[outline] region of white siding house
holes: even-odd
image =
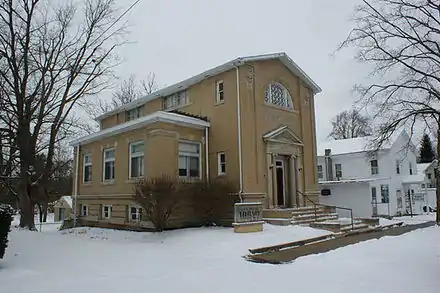
[[[386,143],[376,152],[373,146],[371,137],[367,137],[329,141],[318,146],[318,169],[319,185],[321,190],[320,203],[330,205],[347,207],[352,209],[355,217],[392,216],[413,212],[415,214],[423,212],[423,206],[425,202],[425,195],[421,185],[424,180],[424,174],[417,174],[417,163],[416,150],[407,133],[404,131],[393,139]]]

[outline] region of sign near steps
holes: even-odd
[[[262,209],[262,202],[252,202],[250,203],[236,203],[234,207],[235,213],[233,227],[234,225],[234,232],[239,233],[243,233],[260,232],[263,230]]]

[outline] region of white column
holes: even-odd
[[[302,154],[299,154],[296,159],[296,163],[297,179],[298,179],[297,186],[297,190],[301,192],[301,193],[298,194],[298,204],[302,206],[304,204],[304,200],[303,196],[304,192],[303,182],[304,178],[303,174],[304,174],[302,159]]]
[[[266,155],[267,173],[267,188],[268,204],[269,208],[273,208],[274,207],[273,190],[273,183],[272,164],[272,155],[271,153],[267,153]]]
[[[293,154],[289,159],[289,187],[290,199],[290,203],[291,207],[297,206],[298,205],[297,200],[297,194],[296,189],[297,191],[296,174],[296,170],[295,166],[296,162],[295,157]]]

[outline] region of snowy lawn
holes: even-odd
[[[161,233],[142,233],[96,229],[79,228],[71,232],[31,232],[14,230],[10,235],[10,244],[4,260],[0,260],[0,292],[80,292],[84,293],[141,292],[250,292],[255,293],[282,290],[288,292],[333,292],[362,293],[379,292],[390,293],[439,292],[440,282],[438,276],[440,269],[440,228],[434,227],[419,230],[397,237],[386,237],[357,244],[322,254],[303,257],[290,264],[274,266],[247,262],[241,257],[247,253],[247,249],[321,235],[329,232],[304,227],[292,226],[284,227],[265,225],[265,232],[252,234],[234,234],[232,229],[214,228],[186,229]]]
[[[429,213],[431,214],[414,215],[412,218],[411,216],[395,217],[390,220],[384,218],[380,218],[380,225],[386,225],[395,223],[400,222],[404,222],[405,225],[412,225],[419,224],[436,220],[436,214],[434,213]]]

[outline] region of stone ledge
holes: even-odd
[[[263,231],[263,227],[264,221],[259,221],[257,222],[236,223],[233,223],[235,233],[252,233],[259,232]]]

